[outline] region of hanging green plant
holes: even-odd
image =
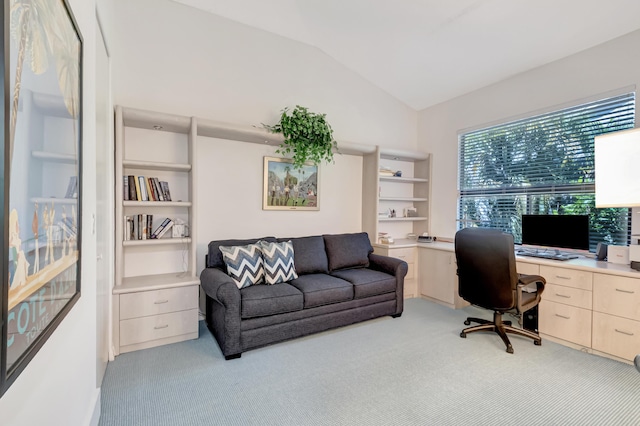
[[[290,157],[293,161],[294,168],[299,169],[307,162],[317,165],[324,161],[328,163],[333,163],[334,148],[337,151],[337,143],[333,137],[333,131],[326,119],[326,115],[309,112],[308,108],[297,105],[292,112],[287,108],[283,108],[279,123],[272,126],[262,123],[264,128],[273,133],[283,133],[284,141],[275,152],[286,157]]]

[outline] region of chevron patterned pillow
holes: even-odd
[[[279,243],[260,241],[258,243],[261,249],[264,263],[265,277],[266,284],[276,284],[289,281],[298,278],[295,270],[294,259],[294,251],[292,241],[288,241]]]
[[[228,273],[240,289],[246,287],[257,284],[262,284],[264,281],[264,272],[262,254],[260,248],[256,243],[243,246],[220,246],[219,248],[223,256],[223,259],[227,267]]]

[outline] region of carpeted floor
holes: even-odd
[[[225,361],[215,341],[201,321],[200,339],[121,355],[109,364],[102,388],[101,425],[411,425],[640,425],[640,375],[633,366],[578,351],[546,340],[539,348],[529,340],[515,336],[510,337],[516,353],[507,354],[499,337],[492,333],[477,333],[462,339],[459,334],[467,315],[479,313],[474,307],[456,311],[421,299],[406,300],[404,315],[397,319],[387,317],[247,352],[239,360]],[[483,317],[490,319],[491,312],[483,311]]]

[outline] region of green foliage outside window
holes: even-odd
[[[517,243],[521,241],[521,214],[588,214],[590,218],[590,236],[592,249],[599,242],[627,244],[630,232],[630,209],[621,208],[595,209],[594,139],[596,135],[634,127],[635,94],[629,94],[548,114],[467,133],[460,136],[460,194],[459,211],[460,227],[477,226],[498,228],[513,233]]]

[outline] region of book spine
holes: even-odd
[[[147,231],[147,214],[142,214],[141,226],[142,228],[142,240],[146,240],[148,236]]]
[[[172,201],[170,193],[169,186],[168,182],[164,181],[163,181],[159,183],[161,183],[165,198],[168,201]]]
[[[168,219],[167,217],[153,232],[151,235],[152,240],[153,239],[157,238],[157,236],[164,228],[170,221],[169,217]]]
[[[144,176],[138,176],[139,188],[140,186],[141,201],[149,201],[148,196],[146,189],[145,180]]]
[[[159,239],[173,226],[174,223],[171,219],[168,224],[159,232],[156,238]]]
[[[133,201],[137,201],[137,197],[135,185],[135,179],[133,175],[128,175],[128,180],[129,196],[129,200]]]
[[[145,185],[147,192],[149,201],[157,201],[154,197],[154,195],[151,187],[149,183],[149,179],[151,178],[145,178],[144,181],[145,181]]]
[[[156,193],[158,195],[159,201],[165,201],[164,196],[159,183],[159,179],[157,178],[153,178],[153,182]]]
[[[136,200],[138,201],[142,201],[141,191],[139,183],[139,180],[137,176],[134,176],[135,187],[136,193]]]
[[[130,200],[129,199],[129,183],[128,176],[123,176],[123,199],[126,201]]]

